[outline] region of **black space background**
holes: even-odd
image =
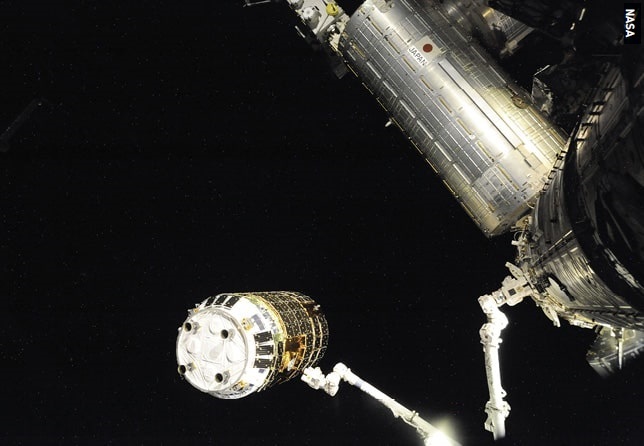
[[[344,361],[359,375],[438,425],[451,424],[456,438],[466,445],[494,444],[483,428],[483,407],[488,398],[478,330],[484,319],[475,298],[498,287],[506,273],[504,262],[514,258],[509,236],[488,240],[482,235],[396,128],[384,128],[387,117],[356,78],[334,79],[321,55],[313,52],[295,33],[290,11],[282,4],[243,9],[240,1],[48,2],[0,1],[0,128],[5,129],[33,98],[43,102],[11,139],[8,153],[0,154],[1,278],[0,284],[1,444],[50,444],[349,445],[419,445],[414,431],[355,388],[343,387],[334,399],[296,380],[242,400],[224,401],[202,394],[178,378],[174,353],[176,330],[191,305],[219,292],[288,289],[307,293],[323,306],[331,329],[330,347],[321,365],[326,372],[338,361]],[[611,380],[600,380],[583,360],[593,333],[566,325],[556,330],[531,301],[510,309],[502,350],[503,382],[512,408],[505,445],[639,445],[643,437],[641,362]],[[348,11],[359,3],[346,1]]]

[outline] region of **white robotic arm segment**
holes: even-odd
[[[329,395],[334,396],[337,392],[340,379],[341,379],[358,388],[378,401],[386,407],[390,409],[395,417],[403,419],[406,423],[414,427],[422,437],[426,446],[460,446],[459,444],[448,438],[445,434],[418,415],[418,413],[407,408],[362,379],[351,371],[347,366],[342,363],[338,363],[330,374],[325,376],[318,367],[305,369],[301,379],[314,389],[324,389]]]
[[[498,351],[501,341],[501,331],[508,325],[508,318],[497,308],[504,302],[499,303],[499,291],[496,298],[492,295],[484,295],[479,298],[479,304],[489,320],[479,330],[485,356],[485,365],[490,399],[486,405],[485,411],[488,415],[485,425],[485,429],[493,433],[495,439],[503,438],[505,434],[505,419],[509,416],[510,406],[504,399],[506,393],[502,387]]]
[[[500,311],[499,307],[505,304],[513,306],[519,303],[526,297],[533,295],[533,291],[522,270],[514,264],[507,262],[506,266],[512,274],[503,280],[501,288],[492,294],[481,296],[478,300],[480,306],[487,317],[487,322],[483,324],[479,332],[484,352],[487,381],[490,398],[485,407],[488,417],[485,423],[485,429],[493,433],[495,439],[503,438],[505,434],[505,419],[509,416],[510,408],[509,404],[504,400],[507,392],[502,388],[499,357],[499,348],[502,341],[501,332],[508,324],[508,320],[504,313]]]

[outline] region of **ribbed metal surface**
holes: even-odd
[[[390,2],[367,0],[353,15],[341,37],[340,48],[346,61],[443,180],[448,188],[485,234],[491,236],[504,232],[526,211],[542,187],[558,153],[564,146],[565,136],[528,103],[529,96],[509,80],[481,49],[465,36],[461,29],[450,24],[441,11],[415,2],[400,0]]]
[[[644,328],[644,317],[622,297],[609,288],[592,266],[592,262],[582,247],[570,224],[563,194],[561,173],[555,177],[551,186],[539,201],[534,214],[532,259],[531,261],[533,273],[542,290],[546,288],[550,297],[566,308],[564,317],[572,318],[582,316],[586,321],[632,328]]]
[[[533,279],[566,309],[563,317],[580,319],[611,326],[644,329],[644,286],[642,286],[644,237],[642,192],[644,188],[644,146],[641,133],[642,118],[637,118],[644,110],[644,101],[639,93],[628,92],[627,84],[616,67],[605,69],[604,78],[575,135],[563,170],[556,171],[548,189],[540,198],[534,212],[529,260]]]

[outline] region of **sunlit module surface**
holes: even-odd
[[[179,374],[196,388],[213,396],[225,399],[238,399],[298,376],[306,367],[314,367],[323,356],[327,346],[328,336],[328,325],[319,305],[309,297],[299,293],[287,291],[268,292],[226,293],[210,297],[188,311],[189,315],[178,331],[176,350]]]

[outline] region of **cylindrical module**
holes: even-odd
[[[562,169],[558,170],[546,192],[540,196],[532,215],[532,223],[529,229],[530,239],[524,255],[525,269],[536,289],[545,293],[555,304],[562,316],[569,320],[644,331],[644,141],[641,134],[644,123],[644,86],[632,87],[618,66],[606,64],[605,73],[575,131]]]
[[[361,5],[348,22],[340,41],[340,49],[347,64],[364,83],[438,174],[469,215],[486,235],[493,236],[506,231],[534,204],[558,155],[565,145],[565,135],[551,124],[530,102],[529,95],[511,81],[469,37],[463,29],[450,23],[439,7],[432,7],[430,2],[417,2],[410,0],[367,0]]]
[[[319,305],[309,297],[299,293],[287,291],[269,292],[228,293],[210,297],[189,311],[189,316],[179,329],[176,350],[179,374],[196,388],[213,396],[225,399],[237,399],[295,377],[305,368],[315,366],[323,356],[327,346],[328,336],[328,325]]]

